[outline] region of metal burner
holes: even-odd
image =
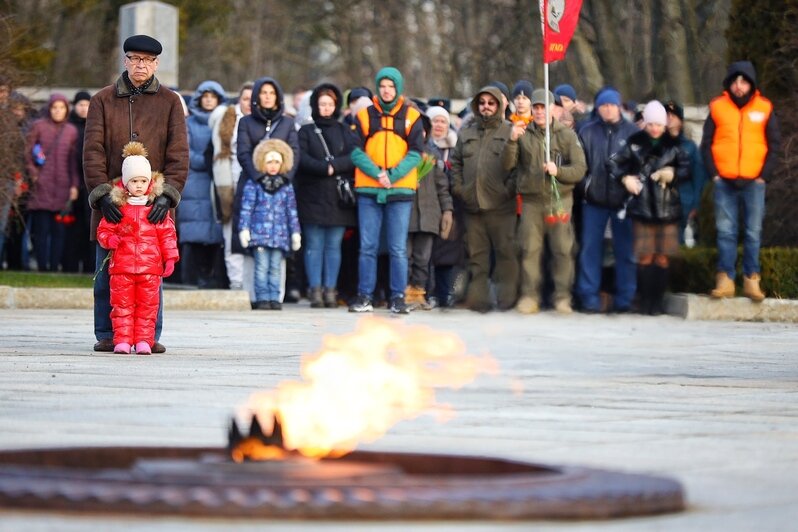
[[[0,453],[0,507],[115,513],[133,513],[254,518],[337,519],[471,519],[603,518],[654,514],[684,510],[684,495],[679,483],[671,479],[576,467],[560,467],[491,458],[425,454],[354,452],[342,458],[313,461],[293,456],[284,460],[236,463],[229,458],[229,449],[197,448],[104,447],[6,451]]]

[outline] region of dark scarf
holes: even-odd
[[[124,82],[126,86],[132,95],[138,95],[142,93],[147,89],[148,89],[154,80],[154,76],[152,76],[147,80],[139,87],[135,87],[130,79],[127,71],[125,71],[122,76]]]
[[[315,110],[312,114],[313,121],[318,127],[323,128],[329,127],[339,122],[333,117],[320,117]]]
[[[732,100],[738,108],[743,108],[752,98],[754,93],[754,89],[751,90],[742,97],[738,97],[729,91],[729,95]]]

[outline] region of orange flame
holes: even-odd
[[[479,373],[497,373],[499,364],[489,355],[478,357],[466,354],[463,342],[453,333],[435,331],[427,327],[404,325],[393,320],[370,317],[360,320],[354,333],[340,336],[324,336],[321,351],[312,355],[304,355],[301,364],[302,381],[283,381],[276,390],[254,394],[245,408],[258,417],[265,429],[275,413],[282,425],[285,448],[310,457],[340,456],[354,450],[359,442],[369,442],[378,439],[399,421],[414,418],[430,408],[447,409],[436,401],[435,389],[443,387],[457,389],[472,381]]]

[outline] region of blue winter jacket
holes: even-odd
[[[216,199],[212,176],[212,158],[211,129],[208,125],[209,112],[201,109],[200,102],[202,94],[209,91],[217,94],[221,103],[225,101],[225,95],[222,86],[214,81],[204,81],[197,88],[189,104],[190,115],[187,119],[190,160],[188,176],[183,192],[182,200],[177,209],[177,224],[180,243],[221,244],[223,240],[221,220],[216,208]]]
[[[627,194],[625,188],[619,183],[610,178],[607,168],[607,164],[611,156],[622,149],[626,144],[627,139],[635,133],[640,131],[636,125],[622,118],[619,122],[612,124],[607,123],[600,119],[586,123],[578,133],[584,149],[588,168],[584,183],[584,199],[590,204],[613,209],[618,209],[622,207]]]
[[[265,192],[259,182],[249,179],[244,184],[241,203],[239,231],[246,229],[250,231],[250,248],[262,246],[290,251],[292,234],[301,232],[297,211],[296,200],[293,186],[289,184],[284,186],[273,194]]]

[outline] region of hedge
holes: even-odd
[[[691,249],[683,248],[680,254],[672,258],[669,285],[671,292],[680,292],[706,294],[714,287],[717,263],[717,249],[713,247],[696,247]],[[762,248],[760,252],[761,274],[761,287],[768,297],[787,299],[798,299],[798,248],[789,248],[774,247],[770,248]],[[738,251],[738,261],[735,282],[738,288],[738,294],[742,294],[742,247]]]

